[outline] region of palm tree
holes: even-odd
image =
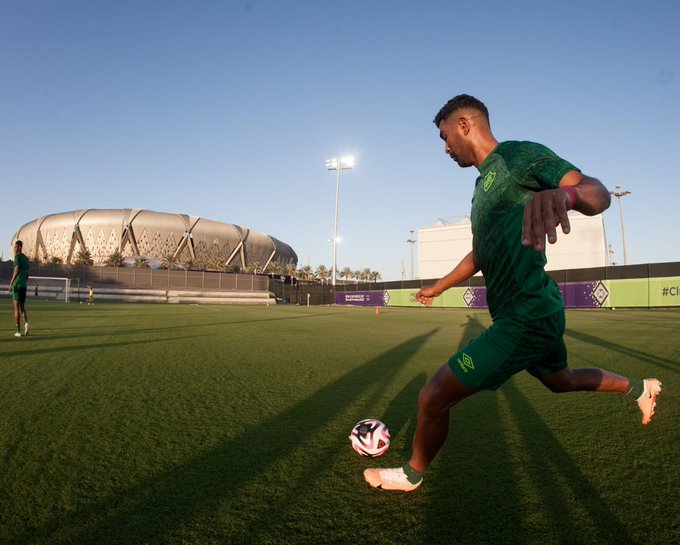
[[[355,270],[352,274],[352,275],[355,280],[355,285],[356,283],[357,285],[361,278],[361,274],[362,274],[360,270]]]
[[[253,261],[249,267],[247,267],[251,273],[252,274],[258,274],[262,272],[262,264],[258,261]]]
[[[275,261],[271,261],[267,267],[266,273],[267,272],[271,274],[282,274],[284,269],[283,268],[283,267],[280,263]]]
[[[135,260],[134,268],[140,269],[144,269],[149,268],[149,262],[146,258],[142,257],[137,257]]]
[[[313,280],[314,276],[313,270],[312,269],[310,265],[305,265],[299,269],[299,272],[301,276],[301,278],[308,282]]]
[[[94,262],[88,249],[82,249],[77,252],[76,257],[74,261],[74,265],[82,266],[86,266],[93,265]]]
[[[123,266],[124,262],[124,258],[120,251],[117,249],[107,257],[105,261],[106,265],[115,267],[119,267]]]
[[[297,278],[298,274],[298,272],[296,269],[296,264],[292,263],[290,263],[286,265],[285,270],[286,274],[290,276],[292,277],[290,278]]]
[[[210,270],[224,272],[226,271],[226,266],[224,261],[218,258],[214,258],[209,260],[207,264],[207,268]]]
[[[382,279],[380,272],[376,271],[371,271],[370,276],[373,282],[377,282],[377,281]]]
[[[316,270],[315,272],[315,276],[323,283],[323,282],[328,280],[331,274],[331,271],[324,265],[319,265]]]
[[[161,268],[164,269],[169,270],[177,268],[178,263],[178,259],[172,254],[167,254],[163,259],[161,264]]]
[[[353,277],[354,273],[350,267],[345,267],[339,272],[339,276],[344,279],[350,279]]]
[[[371,272],[369,268],[365,268],[361,270],[360,274],[360,278],[361,280],[366,282],[370,280],[371,278]]]
[[[53,256],[49,258],[49,263],[52,264],[60,264],[63,262],[62,258],[55,256]]]

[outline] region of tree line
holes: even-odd
[[[172,255],[166,255],[161,262],[161,268],[169,270],[204,270],[230,273],[287,275],[301,281],[328,283],[332,277],[332,269],[324,265],[320,265],[314,269],[310,264],[299,268],[293,264],[283,265],[273,261],[268,264],[265,271],[264,264],[254,261],[244,269],[238,264],[227,264],[218,258],[206,260],[195,259],[181,260]],[[367,282],[375,282],[382,279],[381,273],[367,268],[354,270],[349,267],[345,267],[336,271],[336,276],[344,281]],[[86,266],[93,265],[94,261],[89,250],[82,249],[76,253],[72,264],[76,266]],[[108,256],[104,262],[106,266],[119,267],[124,267],[130,258],[126,258],[117,250]],[[133,257],[133,267],[143,269],[150,267],[149,259],[142,257]],[[46,258],[44,262],[52,264],[60,264],[64,262],[61,258],[55,256]]]

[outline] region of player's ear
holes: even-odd
[[[465,135],[469,134],[470,128],[470,120],[466,117],[461,116],[458,120],[458,128],[461,133]]]

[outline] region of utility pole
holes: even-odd
[[[623,249],[624,265],[628,265],[627,251],[627,247],[625,234],[624,219],[623,206],[622,208],[621,198],[632,193],[629,191],[624,191],[620,185],[615,185],[615,191],[610,191],[610,194],[618,199],[620,212],[620,216],[622,237]]]
[[[410,230],[411,237],[410,235],[410,237],[406,242],[410,244],[411,245],[410,256],[411,280],[415,279],[414,278],[414,245],[416,241],[414,237],[414,230]]]

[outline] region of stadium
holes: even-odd
[[[18,229],[13,238],[24,241],[24,253],[35,261],[47,262],[52,259],[70,265],[79,253],[87,251],[94,264],[104,264],[113,253],[119,252],[128,264],[139,258],[145,258],[151,268],[159,268],[163,262],[193,264],[199,268],[239,271],[255,267],[265,272],[277,265],[284,267],[297,264],[297,255],[289,245],[271,236],[243,227],[182,213],[168,213],[139,209],[89,209],[47,215],[27,223]]]

